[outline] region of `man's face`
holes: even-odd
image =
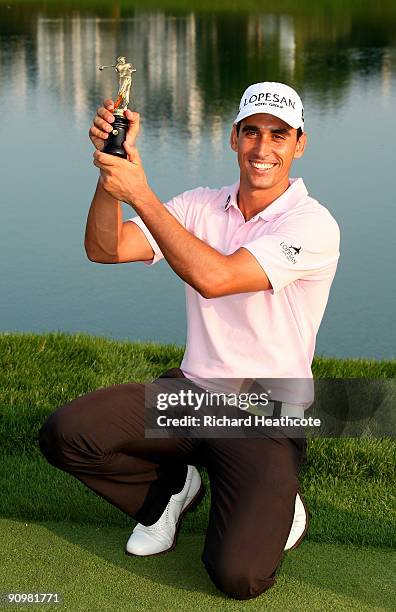
[[[287,188],[290,169],[293,160],[302,156],[306,142],[306,136],[304,132],[297,142],[297,130],[291,127],[282,120],[270,114],[260,113],[248,117],[241,122],[239,135],[234,124],[231,135],[231,148],[238,153],[238,162],[241,174],[241,184],[252,189],[270,189],[280,187]]]

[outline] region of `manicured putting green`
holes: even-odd
[[[396,552],[386,549],[309,542],[305,542],[296,550],[285,554],[275,586],[257,598],[246,601],[238,601],[228,598],[215,588],[207,575],[200,558],[204,540],[204,535],[180,534],[176,550],[158,557],[136,558],[123,554],[129,532],[125,529],[56,522],[28,523],[0,518],[0,565],[2,569],[0,577],[0,591],[39,592],[59,592],[63,597],[63,605],[33,605],[8,608],[30,610],[110,611],[239,610],[266,610],[298,612],[307,610],[320,612],[377,611],[393,610],[396,597]]]

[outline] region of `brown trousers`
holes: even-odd
[[[74,476],[99,495],[144,525],[149,525],[157,521],[163,512],[172,494],[179,492],[184,486],[188,464],[206,468],[210,482],[211,503],[202,560],[213,583],[224,593],[236,599],[249,599],[257,596],[273,585],[293,519],[295,498],[299,487],[298,472],[305,459],[306,438],[268,437],[246,438],[145,438],[144,403],[144,384],[129,383],[99,389],[77,398],[54,411],[46,420],[39,433],[39,447],[50,464]],[[183,377],[181,371],[176,368],[164,373],[161,377]]]

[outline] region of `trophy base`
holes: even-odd
[[[117,156],[125,159],[127,158],[127,154],[123,146],[128,128],[129,124],[128,120],[123,116],[117,115],[115,113],[115,119],[112,125],[113,129],[106,140],[103,150],[103,152],[109,154]]]

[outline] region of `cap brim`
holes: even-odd
[[[270,114],[282,120],[286,123],[291,127],[295,129],[301,128],[304,132],[304,124],[301,122],[298,123],[294,121],[289,121],[285,119],[285,113],[280,109],[273,108],[270,113],[264,113],[266,114]],[[259,112],[246,109],[239,112],[234,122],[236,124],[248,117],[256,114],[260,114]]]

